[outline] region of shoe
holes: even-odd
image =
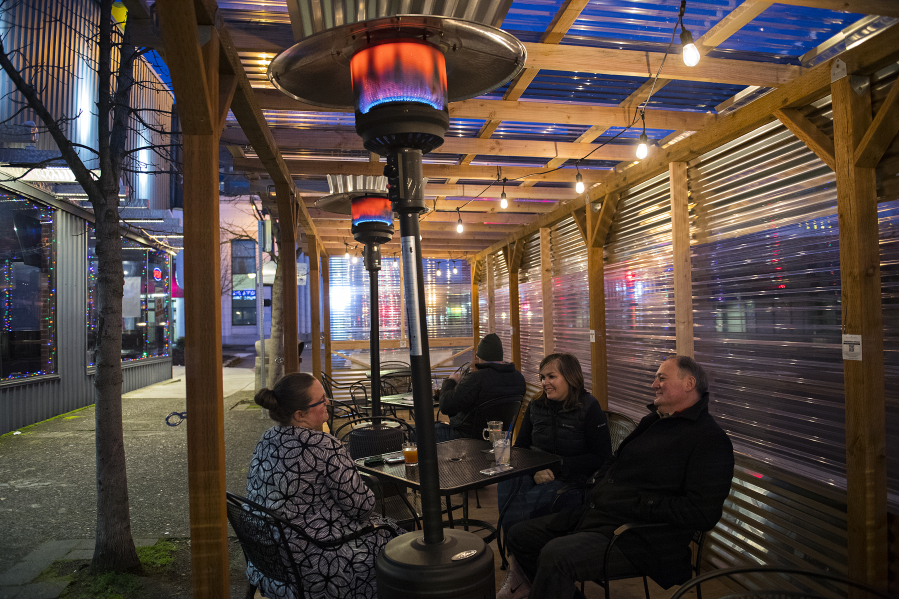
[[[530,588],[528,579],[515,562],[514,559],[510,559],[509,569],[503,584],[496,595],[496,599],[528,599]]]

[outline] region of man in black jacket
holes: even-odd
[[[666,524],[670,526],[635,529],[621,536],[611,552],[609,574],[639,568],[664,588],[683,583],[691,577],[689,544],[694,530],[711,530],[719,519],[732,481],[734,462],[731,441],[708,412],[708,382],[703,368],[690,357],[676,356],[661,363],[652,386],[656,396],[650,411],[597,473],[595,486],[588,492],[585,505],[514,525],[507,536],[508,547],[515,560],[497,599],[566,598],[576,594],[575,581],[601,579],[604,553],[615,528],[629,522]]]
[[[513,396],[524,396],[526,389],[526,383],[522,374],[516,369],[514,364],[503,362],[503,350],[501,341],[496,334],[490,333],[484,337],[478,345],[471,371],[463,378],[458,371],[443,381],[439,396],[440,412],[450,417],[449,424],[437,422],[437,442],[458,438],[482,438],[482,431],[487,422],[475,422],[471,414],[475,407],[489,400]]]

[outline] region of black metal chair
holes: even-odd
[[[388,525],[369,526],[353,533],[332,541],[315,540],[301,529],[268,508],[238,495],[226,492],[227,517],[241,545],[247,562],[252,563],[265,577],[282,583],[292,588],[296,597],[304,597],[302,574],[299,564],[292,558],[292,552],[287,539],[287,530],[306,541],[320,548],[333,548],[380,529],[390,529]],[[257,587],[248,582],[245,598],[250,599],[255,595]]]
[[[357,418],[346,421],[332,434],[346,444],[351,458],[355,459],[394,452],[401,451],[403,442],[408,439],[412,428],[403,420],[387,416],[382,416],[375,419],[368,417]]]
[[[420,496],[405,489],[401,489],[392,483],[386,483],[372,474],[360,472],[360,475],[375,495],[376,503],[375,511],[385,517],[389,517],[396,521],[398,525],[406,529],[421,529],[421,501]]]
[[[839,573],[780,566],[740,566],[712,571],[692,579],[683,585],[672,595],[670,599],[681,599],[695,586],[698,590],[700,585],[709,581],[729,577],[741,586],[740,577],[754,587],[763,587],[755,590],[748,589],[742,592],[727,588],[726,599],[831,599],[835,597],[877,597],[883,599],[896,599],[895,595],[851,579]],[[760,581],[760,575],[765,576]]]
[[[611,440],[612,451],[615,453],[623,440],[637,427],[638,423],[626,415],[616,412],[608,411],[604,411],[607,419]]]
[[[610,599],[610,591],[609,582],[642,577],[645,595],[646,599],[651,599],[648,586],[648,582],[646,574],[636,568],[630,571],[618,572],[608,572],[608,562],[611,552],[619,538],[630,531],[649,528],[671,527],[663,523],[641,523],[635,522],[621,525],[615,530],[603,556],[603,567],[604,577],[592,581],[604,588],[605,599]],[[692,541],[696,546],[693,559],[691,563],[691,569],[694,576],[699,576],[705,537],[705,531],[694,531]],[[697,584],[696,589],[697,599],[702,599],[701,590]],[[581,592],[584,592],[584,581],[581,581]]]

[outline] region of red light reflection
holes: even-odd
[[[386,197],[363,197],[354,199],[351,205],[351,211],[353,226],[363,222],[381,222],[389,224],[393,222],[393,218],[390,200]]]
[[[445,110],[447,83],[445,58],[438,48],[422,42],[408,40],[387,43],[365,48],[356,53],[351,60],[351,75],[357,110],[364,115],[375,106],[389,102],[415,102],[429,105],[438,110]]]

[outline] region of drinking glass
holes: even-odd
[[[405,442],[402,447],[402,451],[405,461],[406,465],[412,466],[416,466],[418,463],[418,454],[417,445],[413,442]]]
[[[507,465],[510,463],[511,449],[511,440],[504,437],[495,440],[493,443],[494,448],[495,464],[498,465]]]

